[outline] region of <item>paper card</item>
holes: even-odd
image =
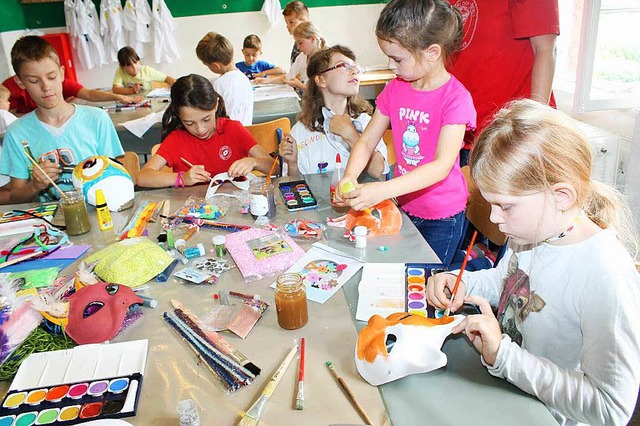
[[[200,284],[212,277],[213,274],[206,272],[206,271],[193,268],[186,268],[174,273],[174,276],[196,284]]]
[[[358,288],[359,294],[356,315],[356,320],[363,321],[368,321],[370,317],[376,314],[386,317],[392,313],[404,311],[406,302],[405,287],[405,275],[406,267],[404,263],[368,263],[364,265],[361,281]]]
[[[270,234],[246,242],[249,248],[250,248],[257,260],[262,260],[286,252],[291,252],[292,250],[288,243],[283,238],[277,234]]]
[[[320,243],[314,243],[308,252],[290,268],[285,272],[290,273],[298,273],[302,276],[306,289],[307,299],[319,303],[324,303],[332,296],[361,268],[363,264],[360,260],[351,257],[344,253]],[[275,281],[270,287],[275,288]]]
[[[214,176],[211,180],[204,199],[207,199],[214,195],[220,186],[226,182],[230,182],[237,187],[242,190],[248,190],[250,185],[250,181],[258,177],[250,173],[247,175],[234,178],[229,177],[228,173],[224,172],[225,173],[220,173]]]

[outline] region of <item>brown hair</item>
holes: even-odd
[[[227,65],[232,61],[234,52],[233,47],[228,39],[220,34],[213,32],[209,32],[200,40],[196,48],[196,55],[204,64],[209,64],[216,62]]]
[[[28,62],[38,62],[47,58],[52,59],[59,67],[60,63],[59,56],[55,50],[47,41],[40,37],[31,35],[32,36],[24,36],[18,39],[13,46],[11,52],[11,62],[15,73],[19,78],[22,65]]]
[[[246,36],[243,42],[243,49],[249,48],[250,49],[260,49],[262,48],[262,44],[261,40],[257,35],[253,34]]]
[[[117,56],[118,61],[120,66],[123,67],[132,65],[135,63],[140,61],[140,58],[136,51],[130,46],[125,46],[118,51]]]
[[[299,38],[310,39],[313,35],[317,38],[319,42],[319,46],[320,50],[326,49],[326,41],[321,35],[319,30],[313,23],[309,21],[305,21],[297,25],[293,32],[294,38],[299,39]]]
[[[376,25],[376,36],[380,39],[390,42],[396,42],[416,56],[420,52],[435,44],[441,46],[443,58],[446,64],[451,55],[458,51],[461,46],[463,35],[462,29],[463,19],[459,11],[445,0],[391,0],[383,9]]]
[[[470,159],[472,178],[481,189],[494,193],[508,195],[525,195],[547,190],[559,182],[566,182],[574,186],[577,193],[577,203],[592,221],[602,228],[614,227],[619,237],[635,256],[637,245],[631,229],[631,221],[621,195],[614,189],[605,184],[591,180],[592,155],[590,145],[571,117],[544,104],[527,99],[510,102],[496,114],[492,122],[482,132],[474,144]]]
[[[286,16],[295,15],[299,20],[304,18],[308,19],[309,11],[307,7],[303,2],[299,1],[292,1],[287,4],[283,10],[282,14],[286,17]]]
[[[315,81],[315,77],[330,66],[333,54],[341,54],[355,61],[356,57],[353,51],[346,47],[340,45],[336,45],[316,53],[310,58],[307,68],[309,79],[306,89],[303,94],[302,101],[302,110],[298,118],[308,129],[318,131],[324,133],[324,117],[322,113],[322,107],[324,107],[324,99],[320,88]],[[347,112],[352,118],[356,118],[362,113],[372,113],[372,107],[367,101],[358,94],[347,98]]]

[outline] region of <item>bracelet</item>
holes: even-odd
[[[174,188],[182,187],[183,188],[186,186],[182,177],[184,173],[183,171],[179,171],[177,175],[177,176],[176,180],[174,184]]]

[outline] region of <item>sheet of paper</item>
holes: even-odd
[[[299,99],[298,95],[292,87],[286,84],[267,84],[263,85],[257,85],[253,86],[254,102],[282,98],[294,98]]]
[[[138,119],[132,120],[122,123],[124,127],[137,137],[142,139],[143,135],[156,123],[160,123],[162,119],[162,113],[158,112],[154,112],[147,115],[143,117]]]
[[[150,91],[147,95],[148,99],[149,98],[170,97],[170,88],[165,87],[163,88],[157,88]]]
[[[361,281],[358,288],[359,294],[356,315],[356,319],[362,321],[368,321],[370,317],[376,314],[386,317],[392,313],[404,311],[405,307],[405,263],[368,263],[364,265]]]
[[[321,243],[314,243],[309,251],[290,268],[285,272],[290,273],[300,273],[306,286],[307,299],[319,303],[324,303],[332,296],[362,267],[363,263],[359,260],[339,251],[329,247]],[[275,288],[275,281],[270,287]]]

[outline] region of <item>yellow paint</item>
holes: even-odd
[[[5,400],[4,405],[5,407],[10,408],[14,408],[18,406],[24,402],[26,395],[24,392],[19,392],[21,393],[16,393],[11,395]]]
[[[69,406],[71,407],[67,407],[63,408],[59,416],[59,420],[62,421],[67,421],[75,419],[78,417],[80,410],[80,406]]]

